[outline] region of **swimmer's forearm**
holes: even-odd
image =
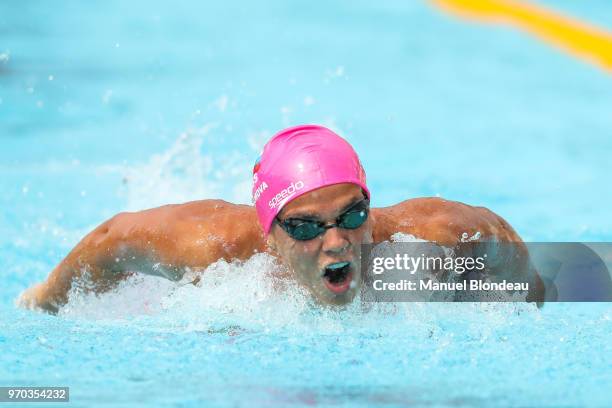
[[[105,235],[110,229],[112,222],[112,218],[98,227],[82,239],[60,263],[54,268],[45,281],[32,287],[22,295],[20,301],[24,306],[40,308],[55,313],[59,307],[68,302],[68,294],[74,283],[80,279],[86,278],[88,283],[86,287],[98,292],[102,292],[110,288],[117,282],[129,275],[108,267],[111,263],[109,258],[114,255],[113,246]]]
[[[108,275],[107,272],[93,264],[89,264],[86,268],[81,268],[66,259],[53,269],[46,281],[35,285],[24,293],[20,299],[20,303],[25,306],[31,308],[39,308],[54,313],[63,305],[68,302],[68,294],[75,283],[82,279],[84,283],[83,288],[97,292],[103,292],[113,287],[117,283],[131,274],[128,272],[120,272],[114,273],[112,279],[101,279],[100,276]],[[85,273],[88,277],[84,277]]]
[[[132,214],[120,214],[99,226],[82,239],[75,247],[52,271],[46,281],[33,287],[24,293],[20,301],[24,306],[37,307],[54,313],[68,301],[68,295],[73,285],[81,279],[84,283],[83,288],[99,293],[109,290],[136,271],[165,277],[172,280],[180,279],[182,267],[163,262],[164,246],[157,245],[159,240],[145,228],[135,228],[129,231],[122,227],[122,223],[129,222],[136,216]]]

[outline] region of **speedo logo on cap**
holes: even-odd
[[[277,194],[269,201],[269,208],[273,209],[280,205],[280,204],[284,202],[304,187],[304,182],[300,180],[301,181],[293,182]]]

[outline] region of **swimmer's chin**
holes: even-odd
[[[325,299],[316,298],[322,305],[334,307],[339,307],[351,304],[355,298],[357,293],[357,289],[350,289],[344,293],[339,295],[333,294],[330,296],[325,296]]]

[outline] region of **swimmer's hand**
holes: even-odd
[[[45,302],[45,283],[38,283],[27,289],[20,295],[16,301],[16,306],[27,309],[42,309],[54,313],[58,311],[57,305],[49,304]]]

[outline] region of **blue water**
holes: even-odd
[[[152,4],[148,2],[4,2],[0,3],[0,255],[0,385],[70,385],[72,405],[232,406],[236,405],[439,406],[610,406],[612,307],[608,304],[552,304],[541,310],[521,304],[385,304],[366,311],[357,304],[340,313],[314,309],[305,295],[291,285],[281,294],[273,291],[267,275],[274,265],[265,255],[241,265],[215,264],[200,288],[186,287],[147,277],[124,283],[117,291],[97,298],[76,293],[58,318],[15,308],[13,301],[24,288],[43,279],[85,233],[116,212],[215,196],[248,203],[250,169],[260,147],[273,132],[287,125],[309,122],[331,125],[354,144],[366,168],[375,206],[389,205],[410,197],[437,195],[487,207],[504,216],[527,241],[612,241],[610,174],[612,170],[612,76],[516,30],[458,20],[422,2],[324,2],[229,2],[210,4],[192,1]],[[545,3],[612,30],[612,5],[602,0],[575,2],[550,0]]]

